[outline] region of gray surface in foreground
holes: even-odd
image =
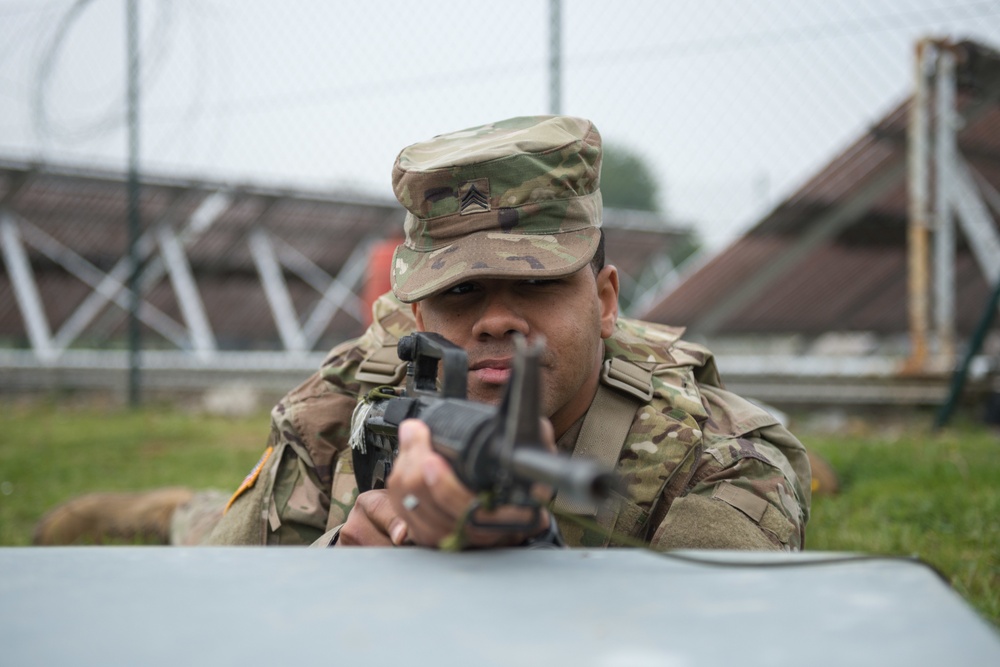
[[[685,563],[631,550],[511,551],[449,554],[413,549],[356,549],[350,550],[93,547],[89,548],[3,548],[0,557],[0,664],[9,665],[253,665],[257,664],[414,665],[592,665],[604,667],[715,665],[1000,665],[1000,636],[927,568],[907,562],[872,561],[794,568],[721,568]],[[801,562],[827,554],[779,555],[702,553],[711,558]]]

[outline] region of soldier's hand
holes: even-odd
[[[437,547],[461,526],[467,510],[475,500],[474,496],[459,480],[446,460],[432,449],[430,432],[425,423],[415,420],[407,420],[399,425],[399,452],[387,482],[389,500],[395,513],[405,521],[407,538],[417,545]],[[550,518],[547,512],[542,512],[539,521],[530,531],[521,532],[499,529],[481,528],[470,524],[465,527],[465,547],[490,547],[518,545],[548,529]],[[533,519],[531,510],[523,507],[505,506],[491,511],[477,510],[476,519],[480,523],[527,524]],[[551,427],[546,425],[546,439],[552,443]],[[540,493],[552,495],[547,489]]]
[[[367,491],[359,495],[339,534],[336,546],[399,546],[407,540],[407,525],[394,508],[389,498],[389,494],[385,489]]]

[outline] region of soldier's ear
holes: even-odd
[[[619,282],[617,268],[612,265],[605,265],[595,278],[598,297],[601,309],[601,338],[607,339],[613,334],[618,315]]]

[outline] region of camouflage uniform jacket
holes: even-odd
[[[625,359],[652,372],[653,398],[638,408],[619,456],[617,470],[626,482],[627,494],[597,515],[600,524],[660,548],[802,549],[811,493],[809,466],[804,448],[770,413],[723,389],[710,351],[678,339],[683,330],[621,318],[612,337],[605,342],[605,358]],[[272,427],[266,455],[237,492],[209,542],[227,544],[308,544],[345,521],[358,493],[348,441],[352,412],[364,387],[357,376],[380,365],[375,352],[394,347],[396,339],[414,329],[410,311],[387,295],[376,303],[374,323],[363,336],[332,349],[319,372],[284,397],[272,411]],[[578,546],[605,546],[609,539],[560,519],[566,543]],[[560,448],[574,448],[580,422],[558,442]],[[400,362],[387,362],[383,353],[382,370],[388,377]]]

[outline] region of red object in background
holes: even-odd
[[[370,252],[367,273],[362,295],[362,299],[365,305],[365,323],[367,327],[371,322],[371,307],[374,301],[391,289],[390,275],[393,252],[402,241],[397,239],[388,239],[375,243]]]

